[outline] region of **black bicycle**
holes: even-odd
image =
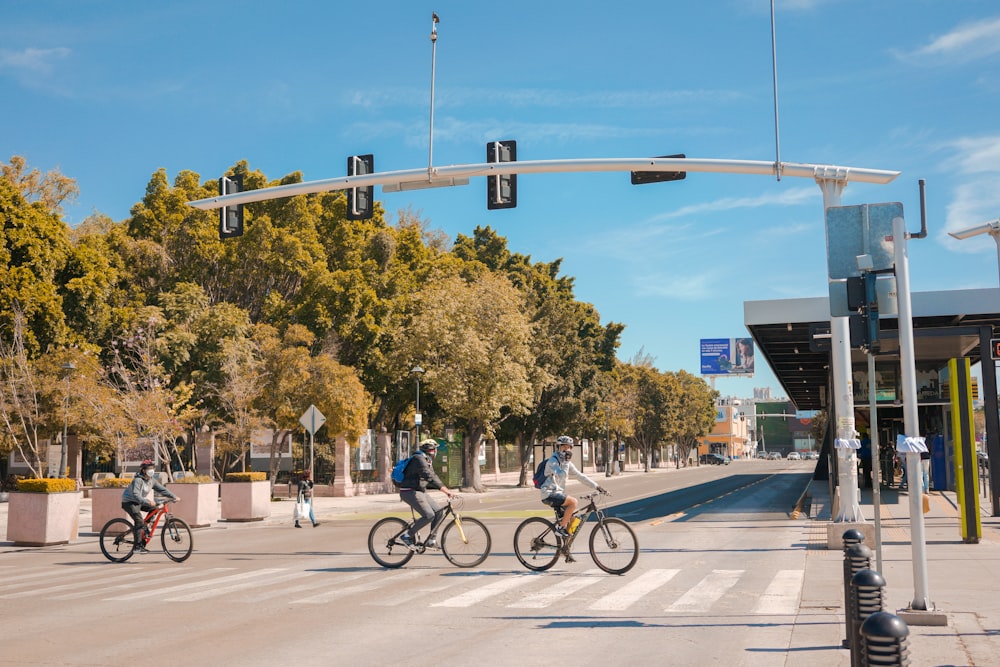
[[[590,501],[574,514],[569,526],[573,529],[568,537],[563,537],[556,532],[556,524],[563,518],[562,508],[554,508],[556,523],[540,517],[529,518],[520,524],[515,532],[514,547],[517,558],[527,568],[536,571],[545,571],[552,567],[561,555],[570,557],[573,543],[582,530],[582,526],[594,515],[596,522],[589,538],[589,551],[594,561],[599,568],[611,574],[624,574],[636,564],[640,552],[637,537],[627,522],[619,518],[606,516],[605,511],[597,505],[596,499],[604,494],[595,493],[581,497],[580,501]]]
[[[459,515],[464,502],[459,496],[452,496],[444,509],[445,517],[441,522],[440,538],[436,544],[428,544],[420,534],[412,534],[415,543],[410,548],[401,541],[401,536],[411,528],[416,519],[415,513],[411,507],[412,520],[408,523],[397,517],[387,517],[377,522],[370,531],[368,538],[368,548],[373,559],[383,567],[398,568],[404,565],[416,554],[423,554],[429,549],[440,549],[448,560],[456,566],[465,568],[474,567],[482,563],[488,556],[491,548],[491,536],[485,525],[477,519]]]

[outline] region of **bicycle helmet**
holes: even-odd
[[[431,438],[428,438],[421,441],[420,446],[420,451],[426,452],[438,449],[438,442]]]
[[[141,463],[140,468],[140,473],[146,474],[147,476],[151,476],[155,469],[155,465],[152,460],[146,459]]]
[[[563,435],[558,437],[556,442],[557,446],[572,445],[574,444],[574,440],[571,436]]]

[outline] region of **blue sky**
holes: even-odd
[[[439,13],[433,158],[435,166],[483,162],[487,141],[516,139],[521,160],[666,155],[772,161],[775,152],[769,0],[706,0],[702,2],[473,2],[453,0],[348,3],[311,1],[225,4],[177,0],[167,3],[94,3],[8,0],[0,11],[0,159],[19,154],[41,170],[57,168],[78,181],[81,196],[65,213],[71,225],[98,211],[120,221],[142,197],[151,173],[165,167],[171,180],[183,168],[213,180],[241,158],[274,179],[297,170],[309,181],[344,175],[347,155],[374,152],[378,172],[427,167],[432,11]],[[843,204],[902,201],[910,230],[919,229],[918,178],[926,179],[930,238],[910,243],[911,283],[915,291],[997,286],[997,248],[989,237],[957,242],[945,233],[1000,217],[1000,5],[990,0],[778,0],[776,8],[781,160],[902,171],[890,186],[849,184]],[[564,273],[575,277],[578,299],[595,304],[604,321],[625,322],[621,358],[643,350],[663,369],[699,372],[699,339],[743,336],[743,301],[826,295],[826,253],[820,189],[808,179],[690,173],[686,181],[633,187],[624,173],[522,175],[516,210],[487,211],[483,178],[462,187],[377,195],[391,215],[409,208],[452,237],[488,224],[508,239],[511,249],[543,262],[562,257]],[[779,387],[770,371],[761,367],[754,379],[721,379],[716,385],[724,394],[749,395],[753,386]]]

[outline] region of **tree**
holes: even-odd
[[[74,179],[65,176],[57,170],[51,170],[43,176],[37,168],[27,171],[27,164],[25,158],[18,156],[12,156],[8,165],[0,164],[0,176],[20,191],[25,200],[29,202],[37,202],[47,211],[54,213],[61,213],[63,203],[67,200],[74,200],[79,193],[79,189]]]
[[[715,406],[719,395],[717,391],[710,388],[703,379],[681,370],[675,374],[678,388],[673,402],[676,419],[672,420],[670,437],[678,444],[680,458],[685,461],[689,458],[691,450],[697,447],[700,439],[710,433],[715,423]]]
[[[480,444],[484,436],[492,436],[504,414],[522,414],[530,408],[532,392],[529,376],[535,360],[531,350],[531,327],[523,313],[523,298],[505,277],[484,270],[469,281],[455,273],[433,276],[426,287],[414,297],[410,319],[398,342],[403,368],[419,364],[425,371],[423,386],[431,393],[445,415],[459,422],[463,428],[463,487],[483,491],[478,461]]]

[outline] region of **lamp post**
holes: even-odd
[[[1000,265],[1000,219],[977,226],[963,229],[953,232],[949,232],[949,235],[956,239],[963,240],[982,234],[988,234],[993,238],[997,245],[998,257],[998,265]]]
[[[420,410],[420,377],[425,371],[418,365],[411,368],[411,373],[414,374],[416,381],[416,396],[415,421],[415,425],[416,445],[419,445],[420,439],[420,428],[422,421],[422,416]]]
[[[67,477],[68,439],[68,418],[69,396],[69,382],[71,373],[77,368],[72,362],[68,361],[61,366],[64,373],[64,381],[65,385],[64,392],[64,427],[62,437],[59,477]]]

